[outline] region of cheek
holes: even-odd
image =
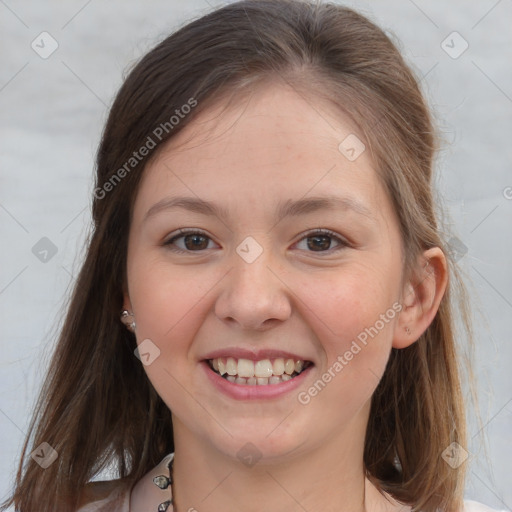
[[[129,269],[130,295],[137,322],[137,330],[139,338],[149,338],[153,340],[160,346],[164,346],[166,340],[170,338],[178,338],[183,339],[183,327],[191,324],[191,320],[196,315],[202,300],[215,283],[214,276],[210,275],[201,277],[193,267],[182,267],[178,269],[161,259],[152,259],[134,258]]]
[[[304,301],[308,307],[305,311],[309,311],[308,320],[321,344],[320,350],[323,354],[322,370],[357,378],[364,374],[371,378],[372,374],[382,375],[391,349],[393,328],[397,313],[393,307],[394,290],[391,283],[381,281],[386,278],[378,274],[378,270],[366,267],[358,272],[343,274],[336,280],[317,281],[318,287],[303,287],[307,294]]]
[[[391,348],[395,311],[386,296],[378,296],[374,293],[362,293],[363,281],[355,282],[344,281],[343,292],[332,290],[332,300],[326,301],[325,295],[319,292],[315,297],[317,303],[312,306],[308,321],[313,328],[320,343],[320,351],[322,358],[315,378],[299,397],[300,404],[313,403],[317,413],[342,423],[355,415],[371,398],[385,370]],[[385,320],[381,320],[380,314],[384,315]]]
[[[137,342],[142,348],[147,345],[140,345],[149,339],[154,345],[149,345],[156,357],[152,356],[151,363],[143,366],[146,374],[159,395],[171,410],[182,411],[189,407],[189,395],[183,392],[183,383],[191,379],[196,368],[191,351],[191,345],[196,336],[204,314],[204,301],[217,280],[211,274],[202,276],[192,266],[177,268],[161,258],[134,258],[129,265],[130,296],[137,323]]]

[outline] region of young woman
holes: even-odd
[[[250,511],[277,510],[318,512],[485,511],[488,507],[463,500],[466,436],[454,318],[455,291],[461,292],[459,305],[470,336],[463,287],[440,234],[432,192],[432,163],[437,144],[429,112],[413,74],[383,31],[354,11],[337,5],[286,0],[247,0],[227,6],[183,27],[147,54],[129,74],[112,106],[97,157],[97,179],[93,202],[94,229],[51,367],[24,448],[15,490],[8,504],[23,512],[78,511]],[[91,483],[91,479],[111,463],[117,464],[120,479]],[[24,458],[31,437],[32,457]]]

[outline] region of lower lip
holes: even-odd
[[[289,380],[277,384],[257,385],[247,385],[232,383],[227,380],[212,370],[207,361],[202,361],[200,364],[204,369],[208,377],[214,386],[220,391],[230,397],[239,400],[267,399],[279,397],[296,389],[307,377],[310,371],[314,366],[312,365],[305,369],[297,376]]]

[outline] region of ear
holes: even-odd
[[[131,303],[128,293],[125,291],[123,291],[123,311],[120,318],[121,322],[128,328],[128,330],[134,333],[136,325]]]
[[[129,296],[127,292],[124,292],[123,297],[123,310],[125,310],[132,311],[132,307],[131,302]]]
[[[130,300],[128,290],[126,285],[123,285],[123,310],[133,311],[132,309],[132,305]]]
[[[413,278],[406,282],[402,291],[401,303],[402,307],[395,329],[392,346],[396,348],[404,348],[409,346],[419,338],[432,322],[437,312],[448,283],[448,271],[445,255],[438,246],[427,250],[418,258],[417,267]]]

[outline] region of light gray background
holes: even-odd
[[[93,159],[108,109],[126,68],[181,23],[203,14],[222,3],[209,0],[135,2],[131,1],[26,1],[0,0],[0,152],[1,158],[0,215],[1,257],[0,264],[1,386],[0,393],[1,471],[0,497],[4,497],[10,486],[35,397],[48,361],[63,312],[64,299],[78,267],[90,217]],[[499,509],[512,509],[512,390],[510,372],[512,360],[512,255],[512,174],[511,170],[512,98],[512,2],[508,0],[457,1],[395,0],[386,2],[366,1],[344,2],[368,15],[398,40],[402,51],[420,77],[446,142],[439,157],[437,185],[451,219],[453,234],[468,248],[457,264],[467,273],[474,304],[477,348],[476,363],[483,429],[478,426],[470,408],[470,467],[466,496]],[[42,59],[30,46],[43,30],[49,32],[60,46],[48,59]],[[59,251],[44,263],[31,250],[42,237],[48,237]],[[453,46],[452,53],[462,50],[464,42],[449,34],[456,30],[470,46],[459,58],[452,58],[441,46]],[[482,445],[482,434],[488,445],[488,460]]]

